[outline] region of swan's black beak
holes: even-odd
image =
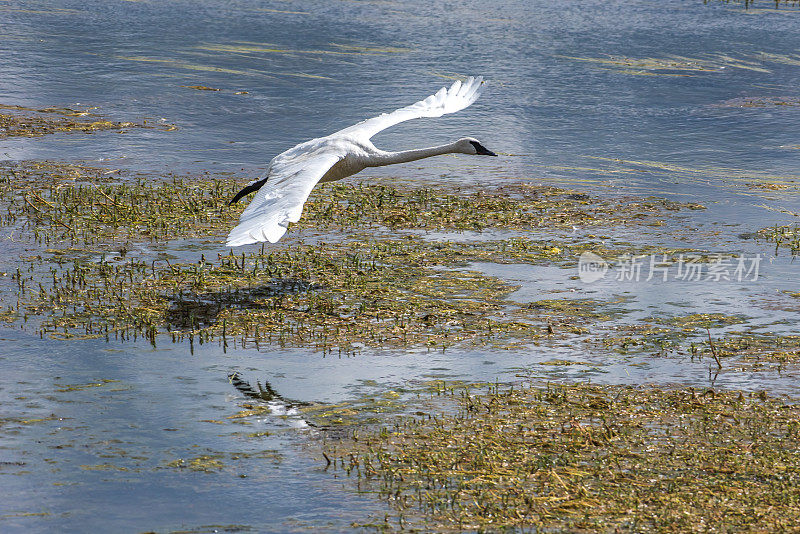
[[[479,143],[472,141],[470,141],[474,147],[476,151],[477,155],[493,156],[497,157],[497,154],[489,150],[485,147]]]

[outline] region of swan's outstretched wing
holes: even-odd
[[[276,158],[271,164],[267,183],[261,187],[249,205],[241,215],[239,223],[228,235],[226,245],[236,246],[265,241],[276,243],[285,233],[289,223],[299,221],[304,205],[312,190],[329,169],[345,155],[336,151],[312,150],[308,152]]]
[[[428,117],[437,117],[462,110],[475,102],[482,92],[483,77],[469,77],[463,82],[456,80],[449,89],[444,87],[434,94],[416,103],[376,117],[363,121],[340,131],[335,134],[350,135],[364,139],[368,139],[379,132],[398,123],[417,118]]]

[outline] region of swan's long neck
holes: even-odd
[[[456,148],[456,143],[449,144],[419,149],[396,152],[390,152],[382,151],[370,157],[368,166],[375,167],[414,161],[434,156],[459,152]]]

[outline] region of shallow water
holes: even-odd
[[[522,303],[544,298],[554,290],[595,298],[626,297],[619,324],[650,316],[716,312],[747,317],[747,325],[795,335],[798,302],[784,292],[798,290],[798,262],[769,244],[739,237],[769,225],[795,223],[800,209],[800,105],[737,107],[732,99],[797,99],[800,85],[799,11],[795,8],[745,10],[738,5],[636,1],[563,3],[366,1],[362,2],[54,2],[45,1],[0,3],[0,104],[88,109],[113,119],[176,124],[177,131],[140,130],[0,139],[0,151],[6,159],[49,159],[155,171],[211,170],[258,174],[273,155],[312,136],[322,135],[428,95],[455,75],[482,74],[492,82],[480,101],[457,115],[402,124],[376,137],[376,145],[405,149],[473,134],[502,157],[481,159],[446,157],[366,173],[355,178],[417,183],[459,182],[470,188],[524,180],[605,195],[656,195],[703,204],[709,209],[682,213],[663,228],[615,232],[615,239],[762,257],[758,280],[741,282],[616,282],[611,276],[592,285],[569,279],[578,271],[531,266],[470,265],[521,285],[511,298]],[[0,531],[206,531],[225,526],[260,532],[326,528],[336,531],[381,509],[377,501],[342,490],[341,483],[322,471],[324,462],[307,451],[301,417],[264,416],[243,426],[228,418],[242,408],[243,396],[228,383],[227,374],[238,370],[249,381],[267,380],[285,397],[302,401],[336,402],[436,378],[513,381],[520,373],[554,380],[709,385],[796,394],[797,373],[724,370],[716,375],[707,364],[682,357],[607,356],[568,343],[523,351],[371,352],[340,358],[300,349],[251,349],[162,344],[39,340],[15,328],[4,329],[1,359]],[[215,456],[224,466],[209,472],[168,467],[171,462],[205,456]],[[787,185],[777,191],[752,186],[759,181]],[[571,366],[537,366],[558,359],[582,362]],[[18,245],[2,244],[5,257],[19,254]],[[221,91],[204,91],[183,87],[202,85]]]

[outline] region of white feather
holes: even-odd
[[[456,80],[449,89],[443,87],[437,93],[411,105],[366,120],[339,131],[337,134],[353,135],[366,140],[385,129],[405,121],[425,117],[438,117],[465,109],[478,99],[483,89],[483,77],[469,77],[463,82]]]

